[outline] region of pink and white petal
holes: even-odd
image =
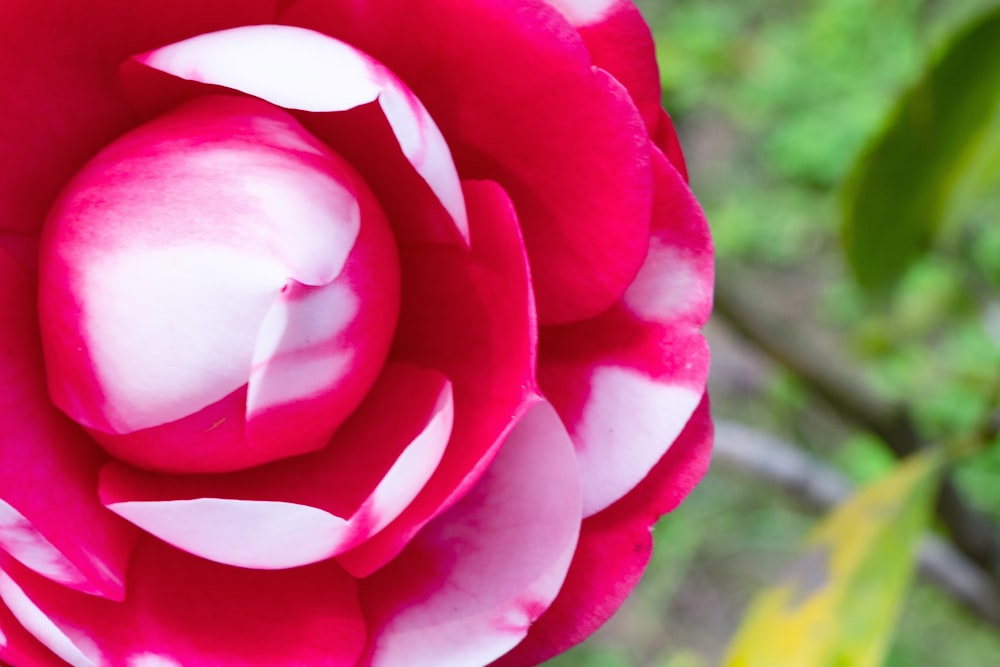
[[[620,304],[587,322],[542,329],[539,368],[539,385],[565,421],[576,446],[584,488],[584,516],[595,514],[629,492],[649,471],[676,438],[702,397],[709,368],[709,350],[699,330],[710,312],[713,272],[711,243],[704,217],[682,178],[659,151],[654,152],[656,183],[653,230],[647,259]]]
[[[356,582],[332,562],[277,572],[263,572],[220,565],[193,557],[149,537],[139,542],[129,574],[129,596],[117,603],[77,593],[38,577],[7,559],[0,567],[0,596],[11,612],[31,634],[74,667],[116,667],[120,665],[207,667],[249,667],[262,664],[277,667],[346,667],[355,664],[364,647],[366,631],[357,596]]]
[[[359,179],[354,186],[363,221],[357,240],[339,276],[329,284],[313,287],[290,281],[265,318],[257,336],[248,387],[246,437],[250,449],[285,451],[290,455],[319,449],[362,401],[383,369],[398,319],[400,296],[399,260],[391,230],[375,198]]]
[[[323,0],[299,0],[281,17],[285,22],[316,27],[358,46],[389,66],[416,93],[447,136],[462,175],[498,181],[513,198],[521,221],[534,275],[541,322],[565,322],[595,315],[617,301],[640,265],[646,249],[651,193],[648,134],[629,93],[611,76],[593,65],[584,42],[563,16],[540,0],[489,1],[483,0],[392,0],[375,3],[330,3]]]
[[[576,546],[580,521],[579,480],[573,467],[573,449],[556,413],[546,403],[539,403],[524,415],[508,436],[503,448],[479,483],[457,504],[426,527],[394,561],[361,583],[360,595],[372,631],[367,663],[373,667],[401,665],[445,667],[476,667],[494,659],[516,645],[559,592]]]
[[[440,369],[454,383],[455,423],[451,441],[440,465],[424,489],[396,520],[356,549],[337,557],[354,576],[366,576],[392,559],[421,527],[456,501],[483,473],[511,427],[537,394],[534,375],[537,339],[530,276],[516,216],[508,196],[493,182],[465,182],[470,217],[471,253],[450,245],[405,245],[400,246],[403,294],[400,321],[390,358]]]
[[[108,508],[150,533],[190,553],[224,564],[260,569],[276,569],[300,566],[328,558],[351,548],[395,519],[419,492],[438,466],[451,434],[454,412],[451,385],[440,372],[391,362],[366,399],[323,451],[226,475],[159,475],[116,463],[105,466],[100,479],[100,496]]]
[[[0,660],[9,665],[33,667],[65,667],[66,663],[53,653],[30,634],[10,612],[2,602],[0,602]]]
[[[706,396],[678,439],[642,482],[627,496],[603,511],[584,520],[574,559],[559,595],[549,608],[530,629],[526,638],[512,651],[493,663],[489,667],[518,667],[540,663],[565,651],[587,638],[616,611],[638,582],[648,562],[652,549],[651,527],[661,515],[674,509],[702,478],[708,468],[711,454],[712,430],[708,401]],[[670,548],[667,543],[657,548]]]
[[[238,25],[273,21],[277,9],[275,0],[220,0],[207,3],[196,0],[185,0],[167,5],[157,0],[140,0],[124,3],[119,0],[95,0],[85,3],[62,3],[58,9],[30,0],[4,1],[0,21],[0,77],[6,90],[17,90],[17,95],[6,95],[0,114],[0,201],[0,230],[38,233],[53,198],[77,169],[109,141],[132,127],[134,122],[115,75],[118,66],[127,56],[195,34]]]
[[[51,404],[47,395],[35,308],[36,300],[33,278],[7,253],[0,249],[0,312],[4,312],[5,326],[0,327],[0,444],[0,545],[25,564],[63,584],[93,594],[119,599],[124,595],[124,575],[136,531],[101,506],[95,493],[98,469],[107,458],[87,436]]]
[[[290,277],[309,284],[323,284],[338,276],[357,238],[361,218],[349,167],[314,139],[285,112],[255,99],[216,96],[191,102],[119,139],[79,173],[54,208],[43,235],[41,312],[53,398],[78,422],[103,433],[126,433],[175,421],[229,395],[247,381],[256,328]],[[214,216],[212,226],[202,224],[207,214]]]
[[[448,146],[441,132],[418,98],[387,68],[352,46],[321,33],[291,26],[256,25],[201,35],[135,56],[135,61],[147,67],[186,80],[238,90],[286,108],[314,112],[333,112],[346,110],[377,101],[394,133],[405,156],[438,197],[464,239],[468,240],[467,218],[459,180]],[[158,79],[146,79],[140,70],[127,69],[126,83],[137,98],[158,92],[145,90]]]
[[[648,25],[632,0],[546,0],[547,3],[558,9],[579,32],[587,47],[594,64],[606,70],[625,86],[642,115],[647,131],[652,135],[658,127],[661,113],[661,87],[653,39]]]
[[[648,254],[636,278],[623,297],[624,306],[641,320],[671,326],[686,323],[696,327],[703,326],[711,313],[714,277],[714,250],[708,223],[701,208],[683,176],[661,151],[653,151],[655,193],[653,220]]]

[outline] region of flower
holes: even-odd
[[[649,557],[651,523],[682,500],[707,468],[711,431],[705,387],[709,355],[700,331],[711,303],[712,251],[706,223],[685,182],[683,157],[663,110],[649,30],[629,0],[264,0],[39,2],[11,0],[0,23],[0,161],[0,658],[18,667],[59,664],[133,667],[536,664],[582,640],[613,613],[636,583]]]

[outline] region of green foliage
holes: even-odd
[[[952,214],[971,180],[978,178],[1000,155],[1000,134],[996,116],[1000,105],[1000,7],[974,20],[948,43],[914,88],[902,97],[885,129],[857,163],[845,188],[843,234],[848,259],[860,283],[868,289],[881,292],[895,285],[905,269],[928,250],[944,219]]]

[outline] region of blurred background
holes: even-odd
[[[844,245],[844,187],[858,160],[893,120],[893,110],[959,28],[997,3],[984,0],[646,0],[640,3],[656,37],[666,107],[675,120],[686,153],[693,188],[711,221],[717,249],[718,292],[716,313],[706,332],[714,351],[710,390],[719,427],[719,448],[710,474],[682,507],[655,527],[656,550],[647,575],[621,611],[586,644],[547,664],[551,667],[719,666],[753,594],[777,581],[794,560],[808,531],[850,490],[892,471],[898,456],[925,443],[950,442],[978,432],[995,441],[994,410],[1000,382],[1000,197],[995,168],[976,169],[976,179],[943,172],[937,178],[963,181],[943,224],[920,237],[920,246],[894,274],[891,287],[876,294],[856,280]],[[891,667],[942,666],[997,667],[1000,659],[1000,447],[979,446],[954,469],[932,524],[941,558],[924,566],[908,595],[885,664]],[[974,78],[955,85],[995,87],[1000,79]],[[892,251],[892,237],[875,253]]]

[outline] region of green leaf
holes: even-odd
[[[779,584],[760,593],[754,600],[727,653],[724,667],[878,667],[883,661],[903,597],[913,573],[916,547],[927,525],[942,458],[936,451],[913,456],[899,465],[888,477],[863,488],[825,519],[811,535],[801,556]]]
[[[891,288],[909,265],[927,251],[943,221],[954,214],[963,194],[986,172],[995,169],[1000,149],[1000,16],[1000,7],[987,12],[957,31],[927,67],[920,81],[900,98],[884,129],[860,156],[844,186],[842,235],[848,260],[860,284],[872,293],[884,292]]]

